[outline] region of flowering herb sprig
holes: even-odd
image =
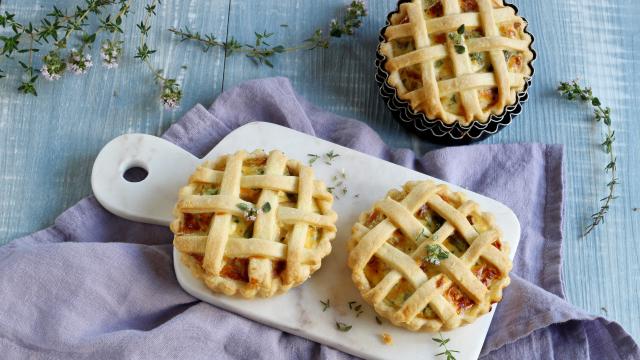
[[[69,55],[68,64],[69,68],[74,74],[79,75],[85,74],[93,65],[90,54],[86,54],[83,49],[78,50],[76,49],[72,49]]]
[[[241,43],[233,37],[226,41],[220,40],[213,34],[202,34],[187,27],[181,28],[170,28],[169,31],[174,34],[179,36],[181,41],[188,41],[195,42],[202,46],[204,53],[213,48],[220,48],[224,49],[226,57],[237,53],[242,53],[258,65],[265,65],[273,68],[271,60],[275,55],[304,50],[311,50],[319,48],[329,48],[331,37],[340,37],[343,35],[353,35],[356,29],[362,26],[362,20],[367,14],[363,0],[353,0],[348,8],[345,17],[339,22],[335,19],[331,21],[330,26],[329,37],[324,36],[322,29],[316,29],[311,36],[299,44],[288,46],[271,44],[269,39],[275,34],[272,32],[255,32],[255,41],[252,43]]]
[[[101,44],[100,52],[102,63],[105,67],[109,69],[118,67],[118,61],[121,56],[123,52],[123,41],[115,40],[106,40]]]
[[[604,140],[601,144],[606,154],[608,154],[608,162],[604,168],[605,172],[610,174],[610,179],[607,185],[608,193],[604,198],[600,199],[601,203],[600,209],[591,216],[591,223],[586,227],[583,235],[585,236],[591,232],[594,228],[604,221],[605,216],[608,212],[612,201],[618,197],[615,194],[615,189],[619,182],[617,175],[616,157],[613,150],[613,144],[615,140],[615,132],[613,129],[610,114],[612,110],[608,107],[603,107],[598,97],[593,96],[591,88],[587,87],[583,88],[575,80],[571,82],[561,82],[557,90],[570,101],[579,100],[590,103],[594,111],[594,118],[596,122],[602,121],[606,128],[605,136]]]
[[[363,0],[354,0],[347,8],[347,13],[340,23],[337,19],[333,19],[330,24],[330,29],[329,34],[334,37],[340,37],[343,35],[353,35],[356,29],[362,26],[362,18],[367,17],[367,11]]]
[[[449,257],[449,253],[443,249],[440,245],[436,244],[431,244],[426,247],[427,253],[424,259],[427,262],[434,265],[439,265],[441,260],[447,259]]]
[[[162,69],[158,69],[150,62],[150,56],[157,51],[151,48],[146,41],[151,27],[150,23],[151,17],[156,15],[156,9],[162,0],[153,0],[145,6],[145,14],[142,21],[136,25],[140,33],[140,44],[136,50],[136,54],[134,57],[142,61],[153,74],[155,80],[161,87],[161,91],[160,98],[162,103],[167,110],[177,109],[182,97],[182,91],[179,83],[173,78],[165,77],[162,73]]]
[[[439,337],[437,338],[435,337],[431,339],[440,345],[438,346],[441,347],[445,350],[435,355],[436,356],[445,356],[447,360],[456,360],[454,353],[458,353],[460,352],[456,350],[452,350],[448,349],[447,345],[450,341],[450,338],[444,338],[441,332],[439,332]]]
[[[239,203],[235,206],[241,210],[242,210],[244,218],[249,221],[255,221],[258,213],[258,209],[250,205],[248,205],[244,203]]]
[[[271,209],[271,205],[269,202],[265,202],[259,209],[252,205],[249,205],[245,203],[239,203],[236,205],[238,209],[242,210],[244,218],[249,221],[255,221],[258,214],[264,214],[268,213]]]
[[[66,70],[67,64],[61,57],[59,52],[54,50],[49,53],[43,57],[43,65],[41,69],[41,74],[46,80],[53,81],[60,79],[63,74]]]
[[[83,74],[92,66],[91,55],[85,52],[96,40],[98,34],[102,32],[115,33],[122,33],[121,25],[124,18],[128,15],[131,0],[85,0],[84,5],[76,6],[73,11],[68,12],[55,7],[38,22],[21,23],[15,18],[15,14],[6,11],[0,15],[0,27],[10,30],[10,34],[0,36],[0,60],[12,60],[17,62],[23,70],[24,78],[17,89],[23,93],[37,96],[37,81],[40,75],[50,81],[58,80],[63,76],[66,70],[70,70],[77,74]],[[67,51],[67,44],[74,39],[75,34],[79,40],[77,48]],[[94,30],[89,29],[92,17],[99,19],[100,25]],[[0,78],[6,77],[6,73],[0,69]],[[109,11],[111,6],[115,6],[118,12]],[[35,67],[38,62],[42,63],[40,69]],[[101,15],[105,13],[109,14],[102,19]]]

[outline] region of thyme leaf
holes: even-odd
[[[329,308],[330,308],[331,304],[330,306],[330,299],[325,300],[327,301],[322,301],[321,299],[320,303],[321,303],[323,307],[322,311],[324,312]]]
[[[459,351],[450,349],[448,349],[447,345],[450,341],[450,338],[444,338],[441,332],[439,332],[439,337],[437,338],[435,337],[431,339],[440,345],[438,346],[441,347],[445,350],[435,355],[438,356],[445,356],[447,360],[456,360],[454,353],[459,353]]]
[[[352,329],[352,325],[344,324],[346,323],[336,321],[336,327],[339,331],[346,332],[350,331]]]
[[[320,158],[320,156],[316,154],[315,154],[307,154],[308,158],[309,156],[308,163],[310,165],[314,165],[312,164]]]
[[[268,202],[266,202],[266,204],[265,202],[261,208],[263,213],[268,213],[271,209],[271,204]]]

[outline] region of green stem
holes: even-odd
[[[166,81],[166,78],[162,76],[159,72],[151,63],[147,57],[142,60],[147,67],[153,74],[154,80],[158,81],[162,83]],[[150,21],[151,15],[151,11],[146,11],[145,15],[143,18],[143,23],[145,27],[148,27]],[[140,48],[146,43],[147,37],[146,32],[141,32],[140,43]],[[158,0],[153,0],[149,6],[154,7],[158,5]]]
[[[594,215],[592,223],[585,229],[584,236],[588,235],[592,230],[604,220],[604,216],[608,211],[610,204],[615,197],[614,194],[617,183],[617,179],[616,175],[617,173],[616,158],[613,151],[607,151],[609,155],[609,164],[613,164],[610,169],[611,173],[610,182],[608,186],[609,190],[608,195],[604,198],[604,202],[599,212]],[[607,139],[613,138],[613,132],[612,125],[607,124]],[[597,110],[604,111],[600,105]]]
[[[604,221],[604,217],[608,212],[612,201],[616,198],[615,193],[616,185],[618,184],[617,173],[616,157],[613,150],[614,136],[614,132],[610,116],[610,108],[603,107],[599,99],[593,95],[590,88],[583,88],[575,81],[571,82],[561,82],[558,88],[561,94],[571,100],[581,100],[590,103],[594,110],[595,120],[598,122],[602,120],[606,127],[606,136],[602,145],[605,151],[609,156],[609,162],[605,167],[605,172],[611,171],[611,175],[609,183],[607,184],[608,190],[607,196],[601,199],[602,204],[599,210],[591,216],[593,221],[585,228],[583,236],[587,235],[598,225]]]
[[[208,39],[204,38],[198,34],[183,31],[179,29],[171,28],[168,31],[182,37],[183,40],[189,40],[199,42],[207,48],[217,47],[226,48],[227,44],[216,40]],[[245,44],[233,50],[233,52],[248,54],[255,53],[261,53],[274,52],[273,47],[251,47]],[[279,53],[284,53],[311,49],[316,46],[313,42],[305,41],[298,45],[283,48]]]

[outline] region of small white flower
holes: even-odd
[[[85,74],[93,65],[90,54],[84,54],[74,49],[72,49],[69,63],[69,67],[74,74],[78,75]]]
[[[59,53],[55,51],[51,51],[43,57],[43,65],[40,71],[44,78],[49,81],[54,81],[60,79],[66,68],[66,64],[62,58],[60,57]]]
[[[166,110],[172,110],[177,108],[178,107],[178,103],[175,99],[169,98],[164,98],[163,96],[162,101],[163,105]]]
[[[54,81],[60,79],[61,75],[60,74],[52,73],[54,74],[49,73],[47,65],[44,65],[41,69],[41,73],[46,80],[50,81]]]
[[[118,67],[118,60],[122,52],[122,41],[105,41],[101,47],[100,53],[103,66],[109,69]]]
[[[165,79],[161,96],[161,101],[165,108],[165,109],[170,110],[176,109],[178,106],[182,97],[182,92],[179,85],[175,79]]]

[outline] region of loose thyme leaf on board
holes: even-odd
[[[309,156],[308,163],[311,166],[316,161],[320,158],[320,156],[316,154],[307,154],[308,158]]]
[[[350,331],[352,329],[352,325],[350,325],[340,322],[336,322],[336,326],[339,331],[346,332]]]
[[[341,155],[336,153],[332,150],[323,155],[324,162],[328,165],[332,165],[332,161],[336,158],[340,156]]]
[[[320,303],[321,303],[323,307],[322,311],[324,312],[329,308],[330,308],[331,304],[330,306],[330,299],[325,300],[327,301],[322,301],[321,299]]]
[[[450,341],[450,339],[448,338],[444,338],[441,332],[439,332],[439,338],[432,338],[432,340],[439,344],[438,346],[443,348],[445,350],[435,355],[438,356],[446,356],[446,360],[456,360],[454,353],[459,353],[459,351],[450,349],[448,349],[447,345]]]

